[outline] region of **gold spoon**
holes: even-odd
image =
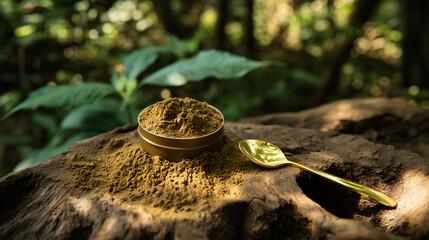
[[[304,165],[287,160],[287,159],[281,150],[276,146],[270,143],[258,140],[244,140],[239,143],[239,147],[246,157],[247,157],[253,162],[263,167],[270,168],[276,168],[281,167],[287,165],[292,165],[320,176],[325,178],[331,181],[339,184],[349,188],[354,191],[358,193],[369,197],[389,207],[397,207],[397,202],[393,199],[386,195],[376,190],[333,175],[326,173]]]

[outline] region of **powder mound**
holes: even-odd
[[[125,202],[159,208],[164,210],[185,211],[203,211],[225,198],[237,197],[240,193],[236,188],[242,181],[243,175],[250,171],[255,170],[255,166],[242,155],[235,142],[225,136],[225,144],[217,151],[204,153],[193,159],[184,159],[179,162],[172,162],[157,156],[151,156],[136,143],[129,143],[116,139],[111,139],[96,156],[86,155],[78,155],[68,161],[67,166],[74,178],[73,185],[80,190],[89,190],[103,193],[108,192]]]
[[[139,121],[142,127],[151,132],[162,136],[180,138],[187,138],[198,137],[206,135],[216,131],[222,126],[223,118],[221,114],[205,102],[201,102],[190,98],[171,98],[157,103],[147,108],[139,117]]]

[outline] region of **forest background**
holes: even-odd
[[[228,121],[274,112],[297,111],[338,99],[375,96],[403,97],[415,104],[429,109],[429,3],[424,0],[410,1],[402,0],[202,0],[82,0],[1,0],[0,8],[0,114],[3,118],[0,125],[0,176],[36,164],[67,149],[75,141],[90,137],[136,120],[137,114],[146,106],[169,97],[192,97],[209,103],[220,109]]]

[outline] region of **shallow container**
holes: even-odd
[[[138,125],[139,123],[138,131],[142,148],[153,156],[160,156],[171,161],[179,161],[185,158],[189,159],[197,156],[207,151],[214,151],[218,149],[223,145],[224,133],[224,117],[220,111],[212,106],[210,106],[218,112],[222,117],[222,123],[220,128],[213,132],[203,136],[191,138],[178,138],[162,136],[151,132],[141,126],[139,119],[141,114],[143,114],[148,107],[141,111],[138,117]]]

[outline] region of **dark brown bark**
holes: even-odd
[[[402,0],[403,20],[403,40],[402,44],[403,52],[403,83],[404,87],[408,87],[412,85],[416,85],[425,88],[429,88],[429,23],[429,2],[425,0],[416,0],[414,1]]]
[[[219,4],[218,11],[219,16],[217,24],[217,31],[216,29],[218,42],[217,44],[217,48],[222,49],[224,49],[226,40],[225,27],[227,22],[228,8],[229,5],[228,0],[219,0]]]
[[[247,30],[246,46],[248,55],[250,57],[254,56],[253,55],[255,42],[254,33],[254,29],[253,14],[254,0],[247,0],[246,2],[248,11],[247,20],[246,22],[247,26],[246,28]]]
[[[178,19],[176,18],[174,13],[171,7],[170,1],[166,0],[152,0],[154,7],[154,9],[158,17],[158,18],[164,27],[167,32],[182,38],[182,34],[181,30],[179,22],[178,24]]]
[[[335,93],[338,86],[342,68],[349,55],[350,51],[352,50],[354,45],[354,41],[359,37],[359,30],[362,29],[363,24],[370,19],[370,17],[380,2],[380,0],[361,0],[356,3],[356,7],[354,13],[350,16],[349,25],[350,27],[348,35],[345,41],[338,46],[332,55],[330,65],[326,67],[323,73],[323,81],[321,86],[317,93],[316,98],[316,103],[319,104],[323,103],[329,100],[329,96]]]
[[[191,38],[195,30],[198,26],[201,14],[203,13],[206,1],[187,0],[180,1],[180,9],[173,9],[171,5],[171,1],[165,0],[152,0],[154,5],[154,9],[159,19],[162,24],[167,32],[184,39]]]

